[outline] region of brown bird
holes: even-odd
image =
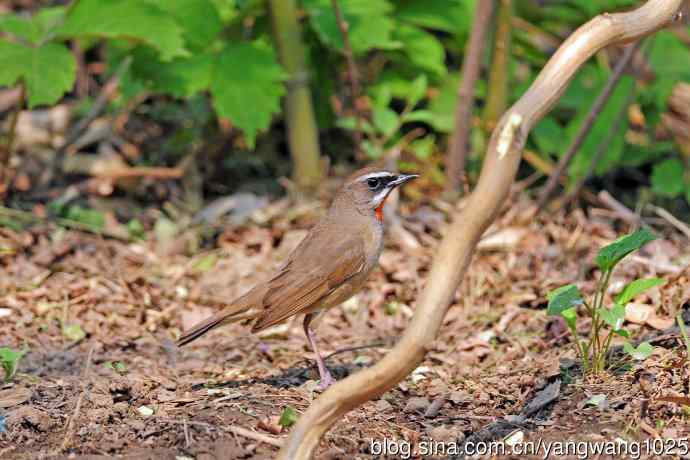
[[[196,325],[182,335],[177,343],[182,346],[196,339],[212,329],[225,324],[248,320],[253,322],[252,333],[275,325],[296,314],[305,313],[303,327],[311,347],[315,354],[320,376],[319,389],[323,390],[334,382],[319,352],[310,322],[320,313],[342,303],[356,293],[364,286],[366,279],[377,263],[383,246],[383,207],[388,196],[392,190],[418,176],[392,173],[388,171],[371,167],[360,170],[349,177],[337,192],[327,213],[310,231],[289,256],[278,272],[265,283],[259,284],[218,313]]]

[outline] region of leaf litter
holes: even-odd
[[[201,251],[191,253],[176,240],[128,242],[67,230],[56,237],[53,229],[36,227],[26,230],[0,229],[0,241],[7,250],[0,253],[0,335],[8,348],[27,351],[11,381],[1,388],[0,458],[31,458],[58,453],[65,455],[121,455],[137,458],[271,458],[293,424],[319,394],[313,392],[317,377],[297,318],[278,331],[260,338],[241,325],[229,325],[180,350],[173,343],[182,330],[271,274],[315,219],[312,206],[299,218],[282,199],[279,212],[267,212],[262,224],[246,223],[220,231]],[[350,413],[323,437],[316,458],[357,458],[368,455],[372,439],[417,441],[430,438],[460,441],[488,435],[503,439],[586,440],[643,439],[652,431],[677,438],[688,436],[687,386],[690,376],[680,333],[662,330],[645,360],[626,360],[599,377],[583,379],[573,354],[569,336],[546,316],[547,292],[558,286],[574,282],[589,296],[596,288],[595,250],[629,230],[607,213],[557,213],[521,222],[520,215],[533,205],[525,198],[520,198],[497,219],[456,294],[439,336],[420,368],[394,389]],[[413,251],[389,241],[366,289],[344,306],[328,312],[318,329],[324,354],[342,350],[327,361],[337,379],[379,361],[404,331],[424,284],[438,239],[445,226],[445,213],[421,207],[415,211],[402,209],[404,227],[421,245]],[[664,231],[662,242],[672,255],[662,265],[676,267],[672,272],[658,267],[656,252],[623,262],[617,275],[622,281],[607,294],[612,300],[631,279],[658,277],[667,281],[632,304],[628,326],[636,340],[645,337],[690,309],[690,272],[682,268],[690,253],[682,236]],[[594,395],[603,395],[606,405],[589,403]],[[85,376],[90,349],[92,363]],[[641,319],[641,310],[653,312]]]

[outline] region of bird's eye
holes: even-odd
[[[367,181],[367,183],[368,187],[372,190],[374,190],[378,188],[380,184],[380,180],[377,178],[369,178]]]

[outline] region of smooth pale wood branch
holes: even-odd
[[[507,196],[517,170],[528,133],[537,121],[552,108],[578,69],[596,52],[608,45],[630,42],[652,33],[668,24],[675,16],[683,0],[650,0],[641,7],[630,12],[597,16],[574,32],[551,58],[530,88],[502,117],[493,133],[478,183],[465,208],[455,215],[437,251],[427,284],[420,297],[414,316],[400,341],[380,362],[337,383],[319,397],[301,417],[278,455],[278,459],[310,459],[322,435],[351,409],[384,393],[396,385],[419,365],[436,337],[447,309],[466,270],[477,242],[495,217]]]

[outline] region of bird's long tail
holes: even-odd
[[[228,324],[256,317],[256,313],[252,311],[251,305],[244,302],[239,302],[238,304],[227,307],[220,312],[207,319],[202,321],[195,325],[190,329],[184,332],[177,342],[177,346],[183,346],[195,340],[213,329],[222,325]]]

